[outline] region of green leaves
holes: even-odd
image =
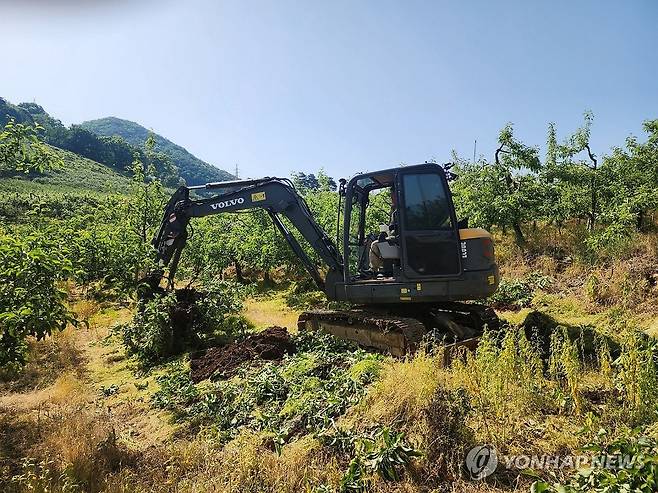
[[[399,481],[401,471],[408,466],[415,459],[424,455],[406,443],[404,433],[395,431],[385,426],[376,426],[367,432],[359,433],[335,427],[318,435],[324,445],[332,447],[338,452],[352,457],[347,470],[340,482],[340,492],[362,492],[367,491],[372,475],[377,474],[387,481]]]
[[[47,170],[61,167],[63,164],[60,158],[55,155],[47,145],[42,142],[40,135],[43,129],[39,124],[29,125],[17,123],[12,117],[0,133],[0,172],[22,172],[26,174],[33,172],[42,173]]]
[[[597,457],[593,458],[590,467],[575,471],[567,481],[562,483],[553,476],[552,484],[542,480],[535,481],[531,487],[531,492],[544,493],[578,493],[582,492],[595,493],[652,493],[658,490],[658,442],[640,429],[635,429],[624,434],[608,443],[603,442],[594,442],[586,446],[585,450],[592,451]],[[597,436],[601,440],[605,440],[608,434],[604,433]],[[616,467],[605,467],[609,459]],[[599,462],[594,464],[594,458]]]
[[[24,363],[26,354],[26,337],[31,336],[41,339],[51,334],[53,330],[63,330],[68,323],[76,323],[65,304],[65,293],[57,288],[57,282],[67,277],[71,272],[71,263],[46,245],[43,238],[29,237],[20,240],[0,234],[0,367],[9,365],[17,369]]]
[[[381,356],[374,356],[325,334],[306,333],[295,336],[296,354],[286,358],[280,364],[268,363],[244,370],[238,377],[197,386],[192,384],[187,370],[176,371],[160,379],[161,389],[154,398],[154,405],[173,411],[179,419],[198,425],[212,426],[220,439],[228,440],[238,434],[241,427],[271,432],[276,439],[275,444],[279,448],[299,434],[318,433],[332,428],[336,418],[344,413],[348,407],[357,403],[365,392],[366,386],[373,381],[375,372],[351,371],[361,361],[368,360],[371,368],[380,362]],[[394,437],[387,442],[393,448],[397,447]]]

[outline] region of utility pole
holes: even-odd
[[[476,138],[474,142],[473,159],[473,164],[475,164],[476,156],[477,141]]]
[[[237,178],[239,178],[239,172],[238,163],[235,163],[235,169],[234,176]]]

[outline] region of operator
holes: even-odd
[[[374,272],[380,270],[384,264],[382,256],[380,251],[379,244],[388,240],[386,238],[391,238],[396,236],[398,232],[398,222],[397,199],[395,190],[392,186],[390,190],[391,194],[391,212],[388,236],[385,231],[381,231],[377,239],[371,243],[369,254],[369,260],[371,268]]]

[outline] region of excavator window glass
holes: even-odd
[[[402,208],[405,272],[408,277],[445,276],[457,275],[461,270],[459,254],[459,242],[457,230],[453,225],[452,216],[452,204],[445,182],[438,173],[410,173],[402,175],[403,195],[404,204]]]
[[[449,202],[445,189],[438,174],[419,174],[407,175],[403,176],[405,193],[405,209],[406,229],[413,231],[444,229],[452,227]]]

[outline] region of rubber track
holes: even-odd
[[[414,346],[420,343],[427,331],[423,323],[416,319],[409,317],[401,317],[393,315],[388,315],[366,310],[351,310],[347,311],[337,310],[313,310],[302,312],[299,317],[300,324],[310,319],[323,320],[376,329],[384,333],[393,331],[402,333],[405,339],[409,345]]]

